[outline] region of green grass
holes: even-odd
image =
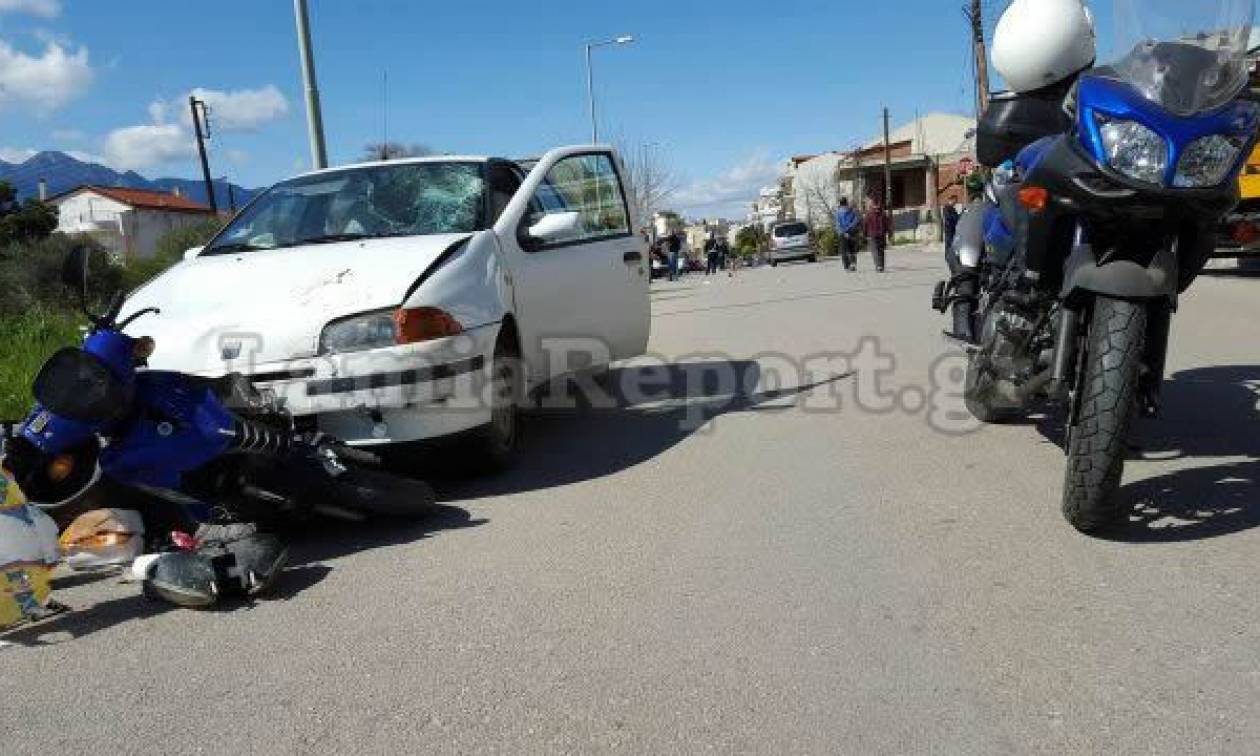
[[[30,409],[32,402],[30,387],[31,381],[47,357],[60,348],[79,344],[81,320],[70,314],[42,309],[36,309],[20,315],[0,318],[0,420],[11,421],[23,419]]]

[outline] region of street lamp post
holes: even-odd
[[[588,100],[592,131],[592,144],[598,144],[599,137],[593,77],[592,52],[595,48],[614,45],[623,45],[633,43],[636,39],[631,35],[623,35],[615,38],[586,44],[585,49]]]

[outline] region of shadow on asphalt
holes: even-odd
[[[488,520],[479,518],[475,519],[465,510],[457,506],[442,505],[430,514],[412,521],[398,519],[382,518],[344,525],[336,524],[326,519],[318,519],[287,530],[281,536],[290,546],[290,569],[313,565],[349,555],[418,542],[443,531],[472,528],[485,524]],[[268,600],[274,600],[281,596],[277,594]]]
[[[526,418],[520,458],[510,471],[491,477],[452,476],[440,453],[424,472],[435,485],[442,501],[460,501],[520,492],[547,489],[609,476],[662,455],[715,419],[730,414],[791,410],[781,401],[802,399],[813,390],[844,380],[848,375],[838,375],[807,385],[758,392],[763,377],[756,361],[713,361],[662,366],[617,368],[598,384],[612,402],[591,404],[580,400],[587,392],[576,391],[580,406],[563,410],[537,410]],[[621,388],[628,385],[651,386],[646,401],[632,401]],[[718,375],[727,375],[727,384],[723,385]]]
[[[462,508],[442,505],[436,512],[413,522],[382,519],[347,525],[321,519],[287,528],[279,535],[291,547],[288,566],[267,593],[253,600],[227,600],[205,611],[212,613],[247,611],[260,604],[289,601],[324,580],[334,569],[321,562],[352,554],[417,542],[440,531],[475,527],[485,523],[486,519],[474,519]],[[142,621],[172,611],[186,611],[165,602],[144,597],[138,584],[127,587],[128,595],[79,608],[35,624],[0,633],[0,641],[26,647],[52,646],[91,635],[127,622]],[[106,580],[118,580],[117,573],[72,573],[54,580],[54,591]]]
[[[17,646],[34,647],[54,646],[86,637],[112,628],[120,624],[146,620],[180,608],[166,602],[145,597],[137,584],[127,587],[132,592],[127,595],[69,611],[44,621],[22,627],[0,634],[0,641]],[[332,571],[325,565],[307,565],[287,568],[266,595],[254,600],[229,600],[202,611],[210,613],[247,611],[260,603],[289,600],[321,581]]]
[[[1130,460],[1165,461],[1243,457],[1241,461],[1189,468],[1123,485],[1118,494],[1132,510],[1128,525],[1103,537],[1107,540],[1132,543],[1166,543],[1199,540],[1232,534],[1260,527],[1260,376],[1260,365],[1248,366],[1220,366],[1183,371],[1170,377],[1163,389],[1163,416],[1156,420],[1139,420],[1130,441]],[[1029,419],[1045,439],[1063,449],[1065,442],[1065,430],[1060,412]]]
[[[1163,395],[1164,413],[1159,420],[1141,423],[1134,439],[1142,457],[1149,460],[1190,460],[1198,458],[1244,458],[1223,464],[1189,468],[1131,483],[1121,488],[1120,495],[1135,508],[1129,527],[1111,535],[1112,540],[1140,543],[1189,541],[1221,536],[1260,527],[1260,392],[1260,365],[1210,367],[1178,372],[1166,382]]]

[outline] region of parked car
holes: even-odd
[[[551,150],[527,171],[517,161],[483,157],[438,157],[363,164],[306,174],[277,184],[253,201],[205,247],[189,250],[183,261],[129,297],[123,316],[151,306],[161,309],[145,326],[160,345],[152,366],[213,377],[239,371],[275,394],[298,419],[358,446],[397,444],[467,434],[495,466],[509,462],[517,443],[518,385],[528,390],[576,370],[595,370],[645,352],[649,334],[648,257],[646,241],[632,232],[633,208],[622,181],[623,170],[616,153],[606,148],[574,147]]]
[[[804,259],[813,262],[817,262],[817,251],[811,231],[806,223],[798,221],[788,221],[775,224],[770,231],[768,258],[771,265],[776,266],[781,262]]]

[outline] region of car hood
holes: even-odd
[[[123,311],[123,316],[154,306],[162,312],[144,316],[128,329],[132,335],[150,335],[158,342],[151,368],[215,374],[230,370],[252,373],[251,365],[316,356],[320,333],[328,322],[354,314],[398,306],[411,286],[448,248],[469,238],[469,233],[369,240],[200,257],[179,263],[132,294]]]

